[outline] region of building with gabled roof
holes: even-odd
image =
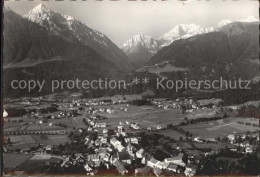
[[[185,166],[185,164],[182,160],[182,159],[184,155],[183,153],[179,153],[178,156],[173,157],[164,159],[164,162],[167,163],[173,163],[181,166]]]

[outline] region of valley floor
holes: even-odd
[[[150,174],[154,175],[163,174],[167,175],[182,174],[189,176],[197,174],[209,174],[203,166],[210,157],[218,163],[220,158],[229,165],[233,162],[240,166],[240,159],[248,158],[253,154],[259,154],[259,120],[252,117],[245,118],[238,115],[239,108],[250,105],[258,106],[260,101],[248,102],[242,105],[224,107],[219,105],[203,106],[199,105],[200,101],[182,98],[174,100],[164,98],[156,99],[150,99],[143,105],[135,105],[143,98],[139,95],[133,95],[106,97],[95,99],[82,99],[77,95],[69,94],[65,95],[59,94],[53,94],[44,97],[30,98],[6,99],[4,107],[8,115],[4,119],[4,147],[5,152],[4,159],[4,168],[6,173],[15,174],[19,172],[32,174],[48,172],[48,174],[59,173],[84,174],[93,174],[97,175],[105,173],[136,175]],[[218,165],[213,171],[217,174],[230,171],[221,171]],[[237,173],[246,171],[241,171],[232,166],[233,170]],[[185,110],[180,108],[186,104]],[[227,156],[228,151],[232,156]],[[9,159],[17,159],[15,162]],[[214,102],[212,98],[209,103]]]

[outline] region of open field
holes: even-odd
[[[219,99],[206,99],[204,100],[198,100],[198,102],[202,105],[206,105],[210,104],[217,105],[223,100]]]
[[[155,132],[157,133],[165,136],[168,137],[175,139],[175,140],[179,140],[180,136],[181,137],[185,138],[185,136],[176,131],[168,129],[166,130],[162,130]]]
[[[20,165],[29,159],[34,155],[30,154],[21,154],[9,153],[5,153],[4,156],[4,168],[8,170],[9,169],[15,168],[16,167]]]
[[[15,147],[15,145],[28,144],[34,144],[37,142],[31,137],[33,136],[27,135],[22,135],[20,136],[9,136],[11,142]]]
[[[162,127],[166,127],[168,124],[179,125],[184,119],[186,117],[189,119],[195,119],[207,117],[208,118],[214,117],[218,116],[217,111],[219,110],[215,109],[205,109],[195,110],[192,112],[188,112],[184,114],[182,112],[180,109],[169,109],[167,110],[163,109],[153,106],[135,106],[131,105],[127,107],[123,104],[124,105],[119,105],[105,106],[103,106],[107,108],[114,109],[115,113],[111,114],[107,113],[100,113],[98,114],[107,118],[109,119],[103,120],[102,121],[102,122],[106,122],[109,126],[109,124],[114,125],[119,123],[120,122],[126,122],[124,121],[139,123],[141,127],[145,128],[145,127],[149,126],[151,127],[155,127],[158,125]],[[127,108],[127,111],[120,110],[120,108]]]
[[[9,128],[5,128],[5,131],[41,131],[45,130],[43,131],[54,130],[64,130],[64,128],[57,126],[50,126],[47,124],[38,124],[34,123],[36,124],[24,125],[20,125],[16,126],[18,125],[12,127],[10,126]]]
[[[70,140],[67,135],[19,135],[15,136],[6,136],[7,139],[9,137],[12,144],[11,146],[6,146],[6,148],[11,150],[20,149],[25,149],[38,146],[40,144],[45,145],[55,145],[64,144],[68,142],[70,142]]]
[[[69,131],[73,129],[74,127],[77,128],[85,128],[86,126],[87,125],[83,124],[83,118],[87,118],[87,116],[85,115],[80,115],[82,116],[78,116],[73,118],[69,118],[55,119],[51,120],[52,123],[56,125],[61,124],[59,123],[64,124],[67,126],[66,130]]]
[[[238,133],[246,133],[247,131],[252,132],[259,130],[260,130],[260,128],[241,124],[238,124],[237,121],[250,120],[252,119],[239,118],[235,117],[233,118],[222,119],[217,121],[204,122],[196,124],[185,126],[183,126],[183,128],[193,134],[193,136],[196,136],[201,137],[207,139],[211,139],[217,137],[222,137],[227,136],[231,134]]]
[[[131,123],[135,122],[136,123],[140,124],[141,127],[146,128],[147,126],[156,127],[158,124],[162,127],[166,127],[166,125],[171,124],[178,125],[183,119],[184,118],[182,113],[181,110],[174,109],[170,110],[159,109],[153,106],[129,106],[127,112],[119,110],[118,110],[113,114],[104,113],[99,115],[109,118],[98,122],[105,122],[109,125],[114,125],[120,123],[118,122],[123,122],[127,121]],[[118,106],[120,105],[115,105]]]
[[[45,163],[48,162],[52,163],[52,162],[54,163],[62,160],[60,158],[50,157],[52,158],[42,159],[34,159],[32,158],[26,161],[16,168],[14,169],[17,171],[26,171],[27,173],[34,172],[32,173],[42,172],[42,174],[45,170],[44,171],[45,165]]]
[[[33,139],[31,135],[18,135],[16,136],[5,136],[5,138],[8,138],[9,137],[12,144],[4,147],[7,149],[10,150],[23,149],[21,150],[26,149],[27,149],[38,146],[40,144],[38,143]]]
[[[150,127],[155,128],[158,126],[165,127],[169,124],[178,125],[183,121],[186,116],[189,119],[195,119],[203,117],[213,117],[217,116],[215,109],[195,110],[192,112],[188,112],[184,115],[180,109],[171,109],[165,110],[156,106],[150,105],[138,106],[123,104],[113,105],[91,106],[96,109],[101,108],[105,108],[110,109],[116,112],[111,114],[105,112],[101,113],[99,112],[98,114],[103,117],[108,118],[103,120],[97,120],[97,122],[105,122],[109,126],[116,126],[120,122],[138,123],[143,128]],[[83,124],[83,119],[90,116],[84,111],[79,111],[79,115],[75,117],[56,119],[48,119],[47,123],[39,124],[39,119],[27,118],[23,119],[23,123],[15,122],[10,123],[5,121],[5,131],[21,131],[56,130],[62,130],[66,129],[68,132],[74,129],[82,128],[86,128],[86,124]],[[46,117],[50,115],[55,116],[64,111],[70,112],[72,108],[65,106],[68,102],[53,102],[56,100],[54,98],[50,98],[51,101],[46,101],[46,99],[39,105],[34,106],[30,105],[24,106],[30,108],[45,108],[49,106],[53,103],[59,104],[59,111],[49,114],[43,114],[42,116]],[[114,101],[125,100],[131,100],[140,99],[142,95],[138,94],[139,95],[125,95],[124,97],[120,95],[116,95],[111,97],[103,97],[95,100],[100,100],[109,99]],[[123,110],[127,108],[127,111]],[[52,123],[51,127],[49,123]],[[58,125],[62,124],[62,126]]]
[[[32,138],[38,143],[45,145],[54,145],[65,144],[66,142],[70,142],[70,141],[67,135],[32,135]]]
[[[214,117],[218,116],[217,111],[217,109],[200,109],[198,110],[196,109],[192,112],[186,113],[185,116],[186,117],[189,119],[195,119],[207,117],[208,118]]]

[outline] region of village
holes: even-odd
[[[4,115],[5,125],[4,131],[5,139],[4,149],[6,157],[18,159],[15,166],[9,162],[5,162],[7,171],[13,174],[20,175],[36,171],[40,173],[70,173],[91,175],[111,173],[115,175],[146,175],[165,176],[178,175],[193,176],[203,169],[205,159],[230,152],[242,156],[249,154],[259,154],[259,131],[258,120],[254,118],[244,118],[238,117],[237,112],[243,105],[222,106],[222,99],[195,100],[191,98],[178,98],[174,100],[161,98],[157,99],[143,99],[140,95],[93,99],[83,99],[76,95],[66,96],[65,100],[62,95],[52,95],[47,97],[14,99],[6,100]],[[250,104],[260,105],[258,101]]]

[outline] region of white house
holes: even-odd
[[[121,134],[124,138],[127,134],[126,132],[121,132]]]
[[[152,130],[152,127],[147,127],[147,130]]]
[[[103,134],[107,134],[108,132],[108,130],[107,129],[103,129],[102,133],[103,131]]]
[[[233,110],[237,110],[238,108],[238,106],[229,106],[229,108]]]
[[[155,159],[152,157],[151,159],[147,161],[147,166],[154,168],[165,169],[166,168],[168,164],[164,162],[159,161]]]
[[[248,153],[253,153],[253,151],[251,147],[246,147],[245,152]]]
[[[136,152],[136,157],[139,158],[143,158],[144,153],[144,149],[141,148],[141,149]]]
[[[121,142],[114,138],[113,137],[110,141],[110,142],[120,153],[124,148],[124,146],[122,146]]]
[[[233,145],[234,139],[235,141],[235,136],[233,135],[228,135],[229,142],[230,141]]]
[[[95,127],[96,125],[96,127],[105,128],[106,127],[106,123],[96,123]]]
[[[104,161],[109,162],[110,155],[108,154],[107,153],[103,159]]]
[[[107,109],[107,113],[112,114],[116,112],[112,109]]]
[[[168,164],[164,162],[158,161],[155,165],[155,167],[161,169],[165,169],[166,168]]]
[[[194,141],[198,142],[202,142],[202,141],[200,137],[196,137],[195,136]]]
[[[139,130],[140,128],[137,124],[133,123],[132,125],[131,123],[131,127],[136,130]]]
[[[166,158],[164,161],[166,162],[164,163],[173,163],[181,166],[185,166],[185,164],[182,160],[184,154],[183,153],[179,153],[178,156],[170,158]]]
[[[162,127],[158,125],[157,127],[157,131],[158,130],[162,129]]]
[[[152,157],[151,159],[147,161],[147,166],[154,168],[156,167],[156,163],[158,162],[160,162]]]
[[[118,128],[119,131],[122,131],[123,130],[123,126],[121,125],[119,125]]]
[[[52,150],[52,146],[51,145],[47,145],[46,147],[46,151],[51,151]]]
[[[196,109],[197,107],[197,105],[193,104],[192,105],[192,109]]]

